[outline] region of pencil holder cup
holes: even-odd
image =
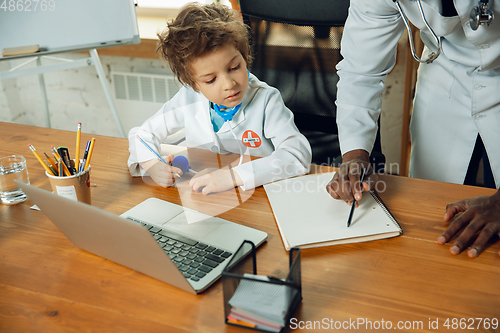
[[[243,327],[262,332],[284,333],[288,330],[290,321],[302,301],[301,287],[301,261],[300,248],[291,248],[289,256],[289,271],[285,279],[280,279],[276,277],[257,275],[255,247],[251,241],[244,241],[224,270],[222,274],[223,295],[226,324]],[[250,251],[250,255],[242,260],[243,254]]]
[[[46,172],[46,174],[49,179],[53,192],[59,195],[73,200],[82,202],[91,205],[90,175],[91,166],[90,166],[85,170],[70,176],[66,176],[62,177],[56,176],[51,175]],[[74,162],[75,161],[71,161],[73,166]]]

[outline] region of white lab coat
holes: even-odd
[[[238,144],[246,150],[245,154],[263,157],[263,158],[242,164],[234,168],[244,182],[242,189],[247,190],[273,181],[307,173],[311,163],[311,148],[309,142],[298,130],[294,122],[292,112],[285,106],[279,91],[258,80],[253,74],[249,75],[249,86],[240,109],[230,123],[238,140],[236,142],[227,121],[216,134],[210,119],[208,99],[190,88],[184,87],[154,115],[141,126],[131,129],[129,133],[129,146],[130,156],[128,162],[129,170],[132,176],[142,176],[145,172],[137,163],[157,158],[136,139],[136,133],[153,148],[160,152],[160,145],[167,137],[183,128],[185,128],[186,146],[212,150],[216,145],[221,153],[229,152],[239,154]],[[248,130],[254,131],[251,135],[253,141],[258,135],[258,141],[253,143],[248,142]],[[249,147],[241,145],[245,141]]]
[[[497,189],[500,185],[500,111],[500,1],[490,1],[495,17],[490,26],[480,26],[475,32],[470,28],[469,15],[471,8],[478,5],[478,0],[454,0],[458,17],[443,17],[441,13],[441,0],[422,0],[423,11],[429,24],[438,36],[442,36],[442,53],[432,64],[420,64],[411,125],[412,146],[409,176],[463,184],[478,132],[482,138],[489,158]],[[386,76],[395,65],[397,44],[405,27],[397,8],[392,0],[352,0],[342,40],[341,51],[344,58],[338,65],[340,80],[338,84],[337,117],[342,154],[357,149],[372,150],[377,130],[376,121],[381,111],[381,97]],[[420,30],[425,44],[423,58],[437,47],[421,18],[417,3],[413,0],[401,0],[400,3],[409,20]]]

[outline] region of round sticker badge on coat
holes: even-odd
[[[242,144],[250,148],[258,148],[261,144],[262,143],[261,139],[258,134],[251,130],[246,130],[248,131],[245,131],[242,137]]]

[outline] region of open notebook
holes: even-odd
[[[343,201],[334,199],[326,192],[326,186],[335,173],[322,173],[288,179],[264,185],[269,200],[286,250],[296,247],[301,248],[307,248],[361,242],[393,237],[401,235],[403,231],[397,222],[385,206],[379,196],[374,192],[363,193],[363,197],[354,213],[351,226],[347,228],[347,222],[351,207]]]

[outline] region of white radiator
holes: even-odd
[[[122,72],[112,71],[111,73],[114,101],[126,134],[132,128],[140,125],[159,110],[165,102],[172,98],[178,92],[180,85],[175,80],[173,74],[155,74],[132,72]],[[178,142],[180,138],[184,137],[184,133],[178,133],[173,137],[168,139],[166,143],[174,143]]]

